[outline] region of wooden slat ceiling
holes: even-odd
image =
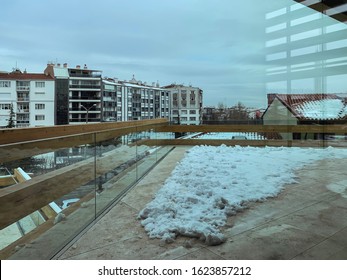
[[[293,0],[295,1],[322,13],[323,13],[337,20],[342,22],[347,23],[347,1],[345,0]]]

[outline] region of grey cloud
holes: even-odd
[[[236,1],[226,0],[145,0],[99,0],[98,2],[82,0],[66,1],[13,0],[2,3],[2,17],[0,25],[2,31],[2,45],[0,49],[0,71],[11,70],[17,59],[20,66],[34,72],[42,71],[47,61],[56,61],[73,65],[86,63],[89,67],[102,70],[105,76],[130,79],[133,73],[136,78],[148,82],[159,80],[162,85],[173,82],[191,84],[201,87],[205,92],[205,105],[215,105],[224,100],[229,102],[247,100],[249,104],[262,106],[266,101],[265,91],[261,83],[261,76],[264,56],[263,52],[264,40],[264,10],[257,0]],[[25,11],[17,17],[18,11]]]

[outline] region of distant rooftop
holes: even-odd
[[[303,120],[328,120],[347,119],[347,100],[335,94],[268,94],[268,104],[270,105],[276,97],[296,118]]]
[[[13,80],[53,80],[53,78],[49,75],[38,73],[28,73],[25,71],[23,72],[18,69],[16,69],[12,72],[7,72],[9,73],[1,72],[0,73],[0,79]]]

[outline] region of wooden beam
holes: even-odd
[[[342,125],[164,125],[157,128],[155,132],[220,132],[288,132],[293,133],[297,132],[308,133],[330,133],[343,134],[347,133],[347,124]]]
[[[305,3],[305,0],[294,0],[297,2],[301,3],[306,6],[319,12],[324,14],[328,14],[325,12],[332,8],[335,8],[339,6],[341,6],[346,3],[345,2],[344,0],[335,1],[331,1],[327,0],[322,2],[322,1],[312,4],[308,3],[309,4]],[[329,14],[327,15],[339,21],[343,22],[347,22],[347,17],[346,10],[343,10],[338,13],[330,15]]]
[[[1,176],[0,179],[0,187],[4,187],[12,185],[16,183],[16,182],[13,176],[12,175],[9,175],[5,176]]]
[[[97,158],[95,163],[93,158],[83,161],[31,179],[22,183],[9,187],[0,190],[0,229],[1,229],[24,217],[37,210],[47,205],[51,202],[70,192],[76,188],[89,182],[95,178],[115,168],[121,164],[133,158],[138,154],[144,152],[146,147],[126,147],[117,149]]]
[[[35,127],[23,128],[0,129],[0,145],[3,144],[16,143],[20,142],[33,141],[42,139],[58,137],[72,135],[98,132],[129,127],[136,127],[140,130],[144,127],[148,126],[155,127],[154,126],[168,123],[168,120],[162,118],[160,119],[142,120],[136,121],[114,122],[109,122],[93,124],[64,125],[58,126]]]
[[[107,140],[131,133],[144,131],[145,130],[156,129],[162,123],[166,123],[161,120],[153,120],[143,121],[141,125],[137,124],[136,126],[126,126],[99,131],[83,133],[83,134],[69,134],[57,137],[44,138],[22,142],[12,143],[0,145],[0,163],[10,162],[11,161],[36,155],[58,150],[64,148],[68,148],[86,144],[95,144]],[[47,134],[35,134],[35,137],[43,137]],[[72,133],[72,131],[68,132]]]
[[[149,146],[166,146],[164,145],[173,146],[183,145],[186,146],[205,145],[218,146],[222,145],[233,146],[237,145],[242,146],[246,146],[263,147],[267,146],[282,147],[325,147],[329,146],[340,147],[347,147],[347,141],[337,141],[315,140],[228,140],[206,139],[193,139],[155,139],[142,140],[141,144]]]

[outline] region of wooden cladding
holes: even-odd
[[[100,157],[92,158],[76,163],[42,175],[32,178],[32,179],[0,190],[0,229],[1,229],[39,209],[77,188],[89,182],[111,170],[123,163],[142,153],[147,149],[144,147],[123,147],[107,153]]]
[[[74,147],[80,145],[97,143],[124,135],[131,133],[152,129],[156,130],[158,126],[168,123],[166,119],[155,119],[157,120],[134,121],[114,123],[86,124],[82,125],[62,126],[15,129],[8,129],[0,130],[0,163],[3,163],[53,151],[64,148]]]
[[[92,144],[118,137],[130,133],[153,129],[157,132],[246,132],[278,133],[280,132],[291,133],[322,133],[347,134],[347,125],[167,125],[167,119],[156,119],[158,120],[135,121],[115,123],[108,123],[62,126],[35,128],[13,129],[8,129],[0,130],[0,163],[4,163],[23,158],[45,153],[63,148],[67,148],[85,144]],[[179,141],[185,141],[186,145],[198,145],[203,140],[189,141],[184,139]],[[252,143],[247,140],[247,145],[261,146],[263,142],[256,142]],[[160,145],[172,145],[165,141]],[[280,145],[282,142],[274,142],[274,145]],[[231,146],[237,144],[236,142],[230,142]],[[273,141],[268,141],[265,143],[273,143]],[[285,143],[284,146],[289,146]],[[304,146],[308,143],[302,145]]]
[[[65,125],[46,127],[15,128],[13,129],[0,129],[0,145],[14,143],[32,141],[45,139],[50,138],[60,137],[79,134],[94,133],[104,131],[126,128],[138,128],[138,130],[143,130],[167,123],[169,121],[166,119],[156,119],[152,120],[133,121],[119,122],[109,122],[93,124]]]
[[[263,147],[267,146],[280,147],[325,147],[331,146],[336,147],[347,147],[347,141],[338,141],[316,140],[230,140],[222,139],[224,140],[214,139],[159,139],[157,140],[149,139],[139,141],[140,145],[155,146],[176,146],[181,145],[190,146],[201,145],[218,146],[222,145],[233,146],[237,145],[242,146]]]

